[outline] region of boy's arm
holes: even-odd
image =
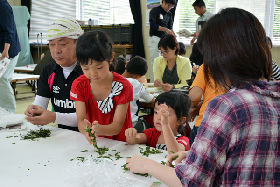
[[[116,108],[113,119],[113,121],[112,123],[108,125],[104,125],[100,124],[97,128],[98,128],[98,135],[112,136],[115,135],[119,134],[122,128],[125,121],[128,107],[129,103],[128,101],[128,103],[117,105]]]
[[[151,94],[150,93],[143,85],[141,85],[140,92],[140,98],[141,98],[148,102],[153,103],[155,99],[153,95]]]

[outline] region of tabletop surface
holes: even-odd
[[[27,79],[37,78],[36,79],[38,78],[39,80],[40,75],[33,75],[29,74],[17,73],[13,73],[12,80],[16,80]]]
[[[129,171],[125,172],[121,166],[126,163],[126,158],[121,158],[117,161],[113,155],[111,160],[102,157],[103,165],[90,160],[91,157],[96,158],[98,155],[95,148],[86,141],[85,137],[81,133],[68,130],[55,128],[50,126],[43,126],[51,130],[51,136],[45,139],[39,139],[38,141],[22,140],[20,136],[27,134],[28,130],[40,128],[29,123],[24,120],[23,124],[26,126],[26,129],[20,130],[12,130],[4,129],[0,130],[1,147],[0,166],[0,187],[11,186],[15,187],[48,186],[80,186],[104,186],[104,180],[108,186],[151,186],[158,179],[136,175]],[[141,155],[139,147],[146,147],[142,145],[128,145],[124,142],[121,142],[105,138],[97,137],[99,147],[108,146],[109,150],[105,155],[111,154],[114,155],[117,151],[121,157],[130,157],[134,154]],[[151,154],[149,158],[153,159],[159,162],[168,160],[165,157],[168,153],[164,150],[162,154]],[[84,157],[89,160],[85,162],[77,161],[77,157]],[[163,183],[159,186],[165,186]],[[122,185],[117,184],[123,182]],[[87,152],[81,152],[87,150]]]
[[[14,70],[14,72],[19,72],[23,71],[28,72],[33,72],[37,64],[29,64],[31,65],[23,66],[15,67]]]

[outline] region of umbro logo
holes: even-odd
[[[53,92],[55,93],[59,93],[60,88],[57,86],[53,86]]]

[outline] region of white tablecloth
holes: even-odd
[[[40,129],[37,127],[25,121],[23,123],[28,126],[26,130],[0,130],[0,137],[1,141],[0,152],[0,187],[19,187],[46,186],[58,187],[66,186],[69,175],[69,171],[74,171],[77,161],[75,158],[80,157],[87,157],[91,155],[94,157],[98,156],[93,146],[88,143],[84,136],[80,133],[68,130],[60,129],[48,126],[43,126],[51,129],[51,137],[44,139],[39,139],[38,141],[22,140],[21,139],[20,135],[26,135],[29,128]],[[126,145],[126,143],[98,137],[98,146],[101,147],[105,146],[109,148],[109,153],[115,155],[116,151],[123,157],[131,157],[134,153],[141,155],[139,147],[146,147],[141,145]],[[154,178],[140,176],[133,174],[129,171],[125,173],[121,167],[125,162],[126,158],[122,158],[118,160],[113,157],[113,168],[108,168],[105,173],[113,173],[120,176],[120,181],[124,178],[134,181],[134,180],[141,186],[151,186],[153,182],[159,181]],[[163,153],[150,155],[149,158],[159,161],[166,161],[165,157],[168,153],[164,150]],[[106,179],[109,183],[110,178]],[[89,152],[80,152],[85,150]],[[12,136],[14,137],[7,138],[7,137]],[[162,184],[159,186],[166,186]],[[75,160],[69,161],[74,158]]]

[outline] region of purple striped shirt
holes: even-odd
[[[239,88],[233,88],[227,93],[214,98],[208,105],[196,137],[195,142],[192,146],[186,158],[182,162],[176,166],[176,173],[183,186],[247,186],[280,186],[280,110],[280,82],[268,82],[261,81],[251,86],[243,86]]]

